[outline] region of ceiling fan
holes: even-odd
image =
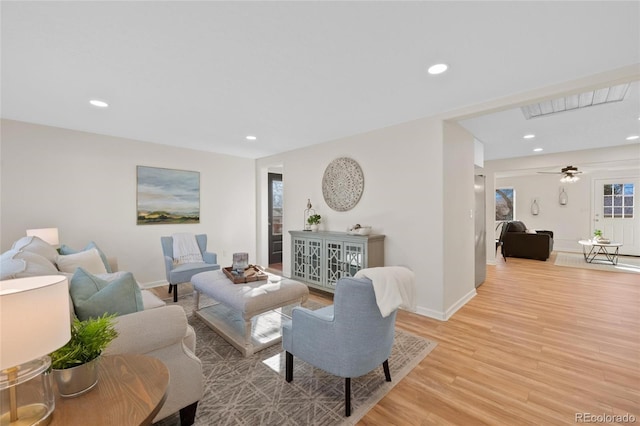
[[[580,171],[578,171],[578,168],[574,166],[567,166],[563,168],[558,172],[539,172],[537,173],[550,174],[562,174],[561,182],[575,182],[580,179],[577,175],[583,173]]]

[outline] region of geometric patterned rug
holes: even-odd
[[[284,377],[285,356],[279,343],[245,358],[241,353],[219,336],[198,318],[192,315],[193,298],[189,293],[180,297],[178,304],[185,308],[189,322],[195,329],[197,338],[196,355],[202,360],[204,380],[204,394],[198,405],[195,425],[241,425],[248,426],[269,425],[312,426],[331,425],[354,425],[387,393],[436,347],[436,343],[396,329],[394,344],[389,361],[392,382],[385,382],[382,366],[368,374],[351,380],[352,394],[352,414],[348,418],[344,416],[344,379],[326,373],[296,358],[294,362],[294,380],[289,384]],[[177,413],[155,424],[159,426],[180,425]],[[312,300],[303,305],[311,309],[322,307]]]

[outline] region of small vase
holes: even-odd
[[[64,369],[53,369],[53,376],[56,382],[59,392],[62,397],[75,397],[83,394],[89,391],[97,384],[98,378],[98,365],[99,357],[89,362],[75,367]]]
[[[317,232],[319,228],[319,225],[317,224],[313,224],[309,226],[311,227],[310,228],[312,232]]]

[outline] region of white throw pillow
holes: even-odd
[[[537,234],[536,230],[534,230],[526,229],[525,232],[529,234]]]
[[[97,249],[93,248],[88,250],[73,254],[67,255],[59,255],[56,262],[59,270],[63,272],[74,273],[77,268],[81,267],[91,274],[105,274],[107,271],[100,255]]]
[[[2,254],[0,267],[2,280],[45,275],[55,275],[59,273],[54,264],[42,256],[35,253],[14,250],[10,250]]]
[[[12,249],[15,250],[34,253],[44,257],[52,263],[56,261],[58,254],[56,249],[48,243],[36,236],[26,236],[18,240],[13,244]]]

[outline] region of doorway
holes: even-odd
[[[274,173],[268,173],[268,254],[269,268],[282,272],[282,256],[283,240],[282,236],[283,222],[283,189],[282,174]]]
[[[640,256],[640,215],[638,191],[640,190],[640,178],[614,178],[612,179],[595,179],[593,190],[593,219],[592,234],[595,229],[601,230],[604,237],[623,244],[620,248],[620,254]]]

